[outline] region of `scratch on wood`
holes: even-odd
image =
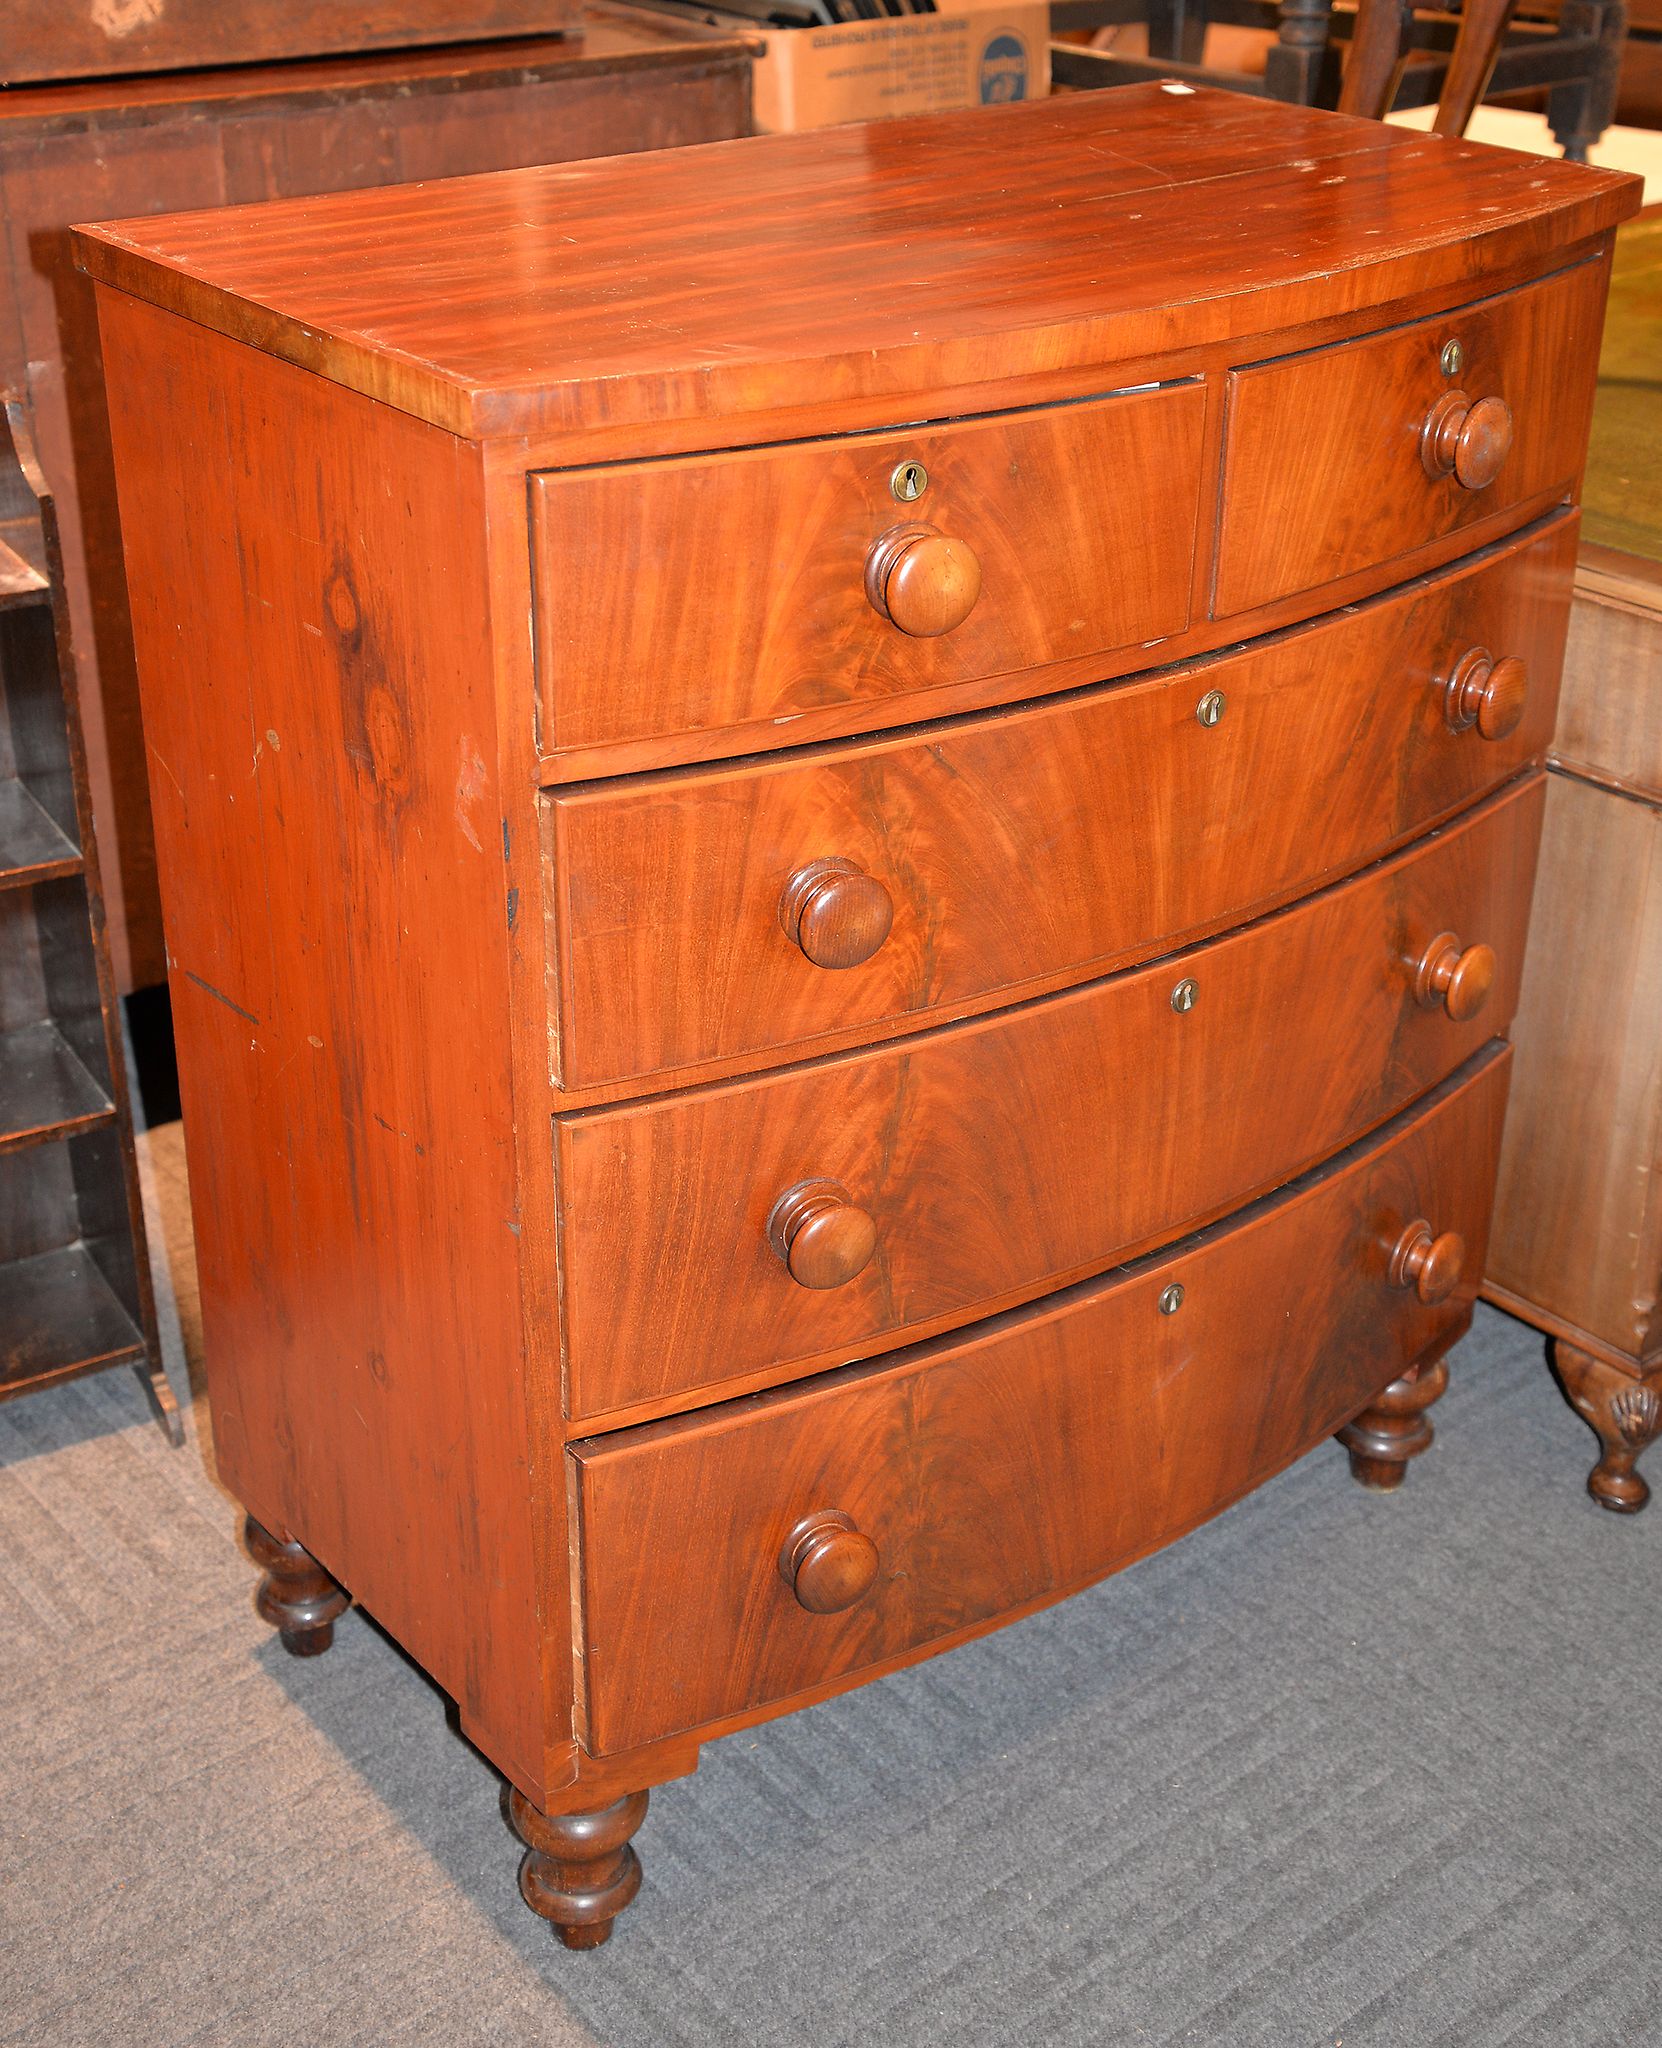
[[[193,971],[186,969],[183,971],[187,979],[208,994],[248,1021],[256,1024],[260,1021],[255,1014],[235,1002]]]
[[[182,784],[165,759],[155,747],[151,746],[149,750],[152,756],[161,767],[180,794],[181,798],[189,802]]]

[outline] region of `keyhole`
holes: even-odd
[[[1193,979],[1185,977],[1172,990],[1170,1000],[1172,1009],[1182,1015],[1193,1009],[1197,998],[1197,984]]]
[[[891,490],[894,497],[901,502],[913,502],[920,498],[927,486],[928,476],[924,465],[914,460],[909,460],[898,464],[891,477]]]

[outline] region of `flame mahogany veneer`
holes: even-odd
[[[1042,104],[87,230],[78,257],[97,282],[161,859],[219,1460],[253,1519],[264,1611],[299,1654],[324,1649],[348,1588],[457,1700],[465,1729],[511,1780],[525,1896],[572,1948],[598,1945],[636,1892],[647,1789],[695,1767],[700,1741],[890,1670],[1055,1599],[1181,1534],[1335,1432],[1366,1485],[1401,1483],[1481,1275],[1566,613],[1609,239],[1635,181],[1248,98],[1148,87]]]

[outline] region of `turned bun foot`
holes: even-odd
[[[641,1866],[631,1842],[648,1809],[648,1794],[642,1790],[592,1812],[546,1816],[516,1789],[509,1796],[510,1821],[526,1847],[519,1874],[520,1892],[531,1909],[550,1922],[554,1935],[569,1949],[597,1948],[610,1938],[615,1918],[633,1901],[641,1882]]]
[[[350,1603],[349,1596],[297,1541],[276,1536],[250,1515],[246,1520],[244,1534],[248,1551],[264,1573],[256,1593],[255,1606],[261,1617],[278,1630],[283,1648],[296,1657],[318,1656],[332,1646],[335,1621]]]
[[[1425,1411],[1445,1392],[1448,1380],[1447,1364],[1442,1360],[1414,1370],[1389,1384],[1355,1420],[1337,1433],[1337,1439],[1348,1451],[1352,1478],[1371,1491],[1392,1492],[1402,1485],[1409,1460],[1423,1453],[1433,1442],[1434,1431]]]
[[[1559,1338],[1552,1347],[1555,1369],[1571,1403],[1597,1434],[1603,1450],[1587,1481],[1588,1492],[1602,1506],[1614,1513],[1634,1514],[1643,1509],[1650,1497],[1649,1485],[1636,1469],[1639,1456],[1662,1431],[1662,1372],[1646,1377],[1623,1371]]]

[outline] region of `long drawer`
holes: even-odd
[[[1367,572],[1438,542],[1455,549],[1467,529],[1572,493],[1584,462],[1608,266],[1593,261],[1514,292],[1368,338],[1235,373],[1229,380],[1223,495],[1213,611],[1220,618]]]
[[[543,748],[554,753],[718,730],[736,734],[728,751],[779,743],[794,716],[1160,639],[1187,626],[1201,483],[1206,391],[1195,382],[1034,411],[682,459],[542,473],[530,478],[536,650]]]
[[[753,1079],[556,1119],[565,1351],[571,1413],[591,1418],[685,1398],[695,1390],[800,1373],[1035,1296],[1213,1219],[1336,1151],[1438,1082],[1505,1026],[1515,1006],[1545,780],[1538,772],[1406,853],[1255,925],[1149,967],[913,1039]]]
[[[582,1622],[591,1751],[607,1754],[821,1688],[1066,1592],[1165,1544],[1235,1500],[1356,1414],[1389,1378],[1464,1329],[1481,1272],[1510,1055],[1498,1048],[1367,1145],[1244,1216],[1156,1258],[958,1335],[785,1391],[572,1446],[582,1541]],[[1430,1305],[1391,1279],[1391,1251],[1417,1221],[1462,1238],[1464,1255],[1454,1291]],[[872,1571],[858,1540],[875,1546],[875,1577],[849,1606],[831,1608]]]
[[[1362,866],[1513,775],[1551,739],[1577,527],[1572,514],[1440,576],[1209,663],[1014,710],[787,757],[549,793],[542,811],[556,962],[554,999],[560,1080],[571,1089],[666,1074],[1041,991],[1161,953]]]

